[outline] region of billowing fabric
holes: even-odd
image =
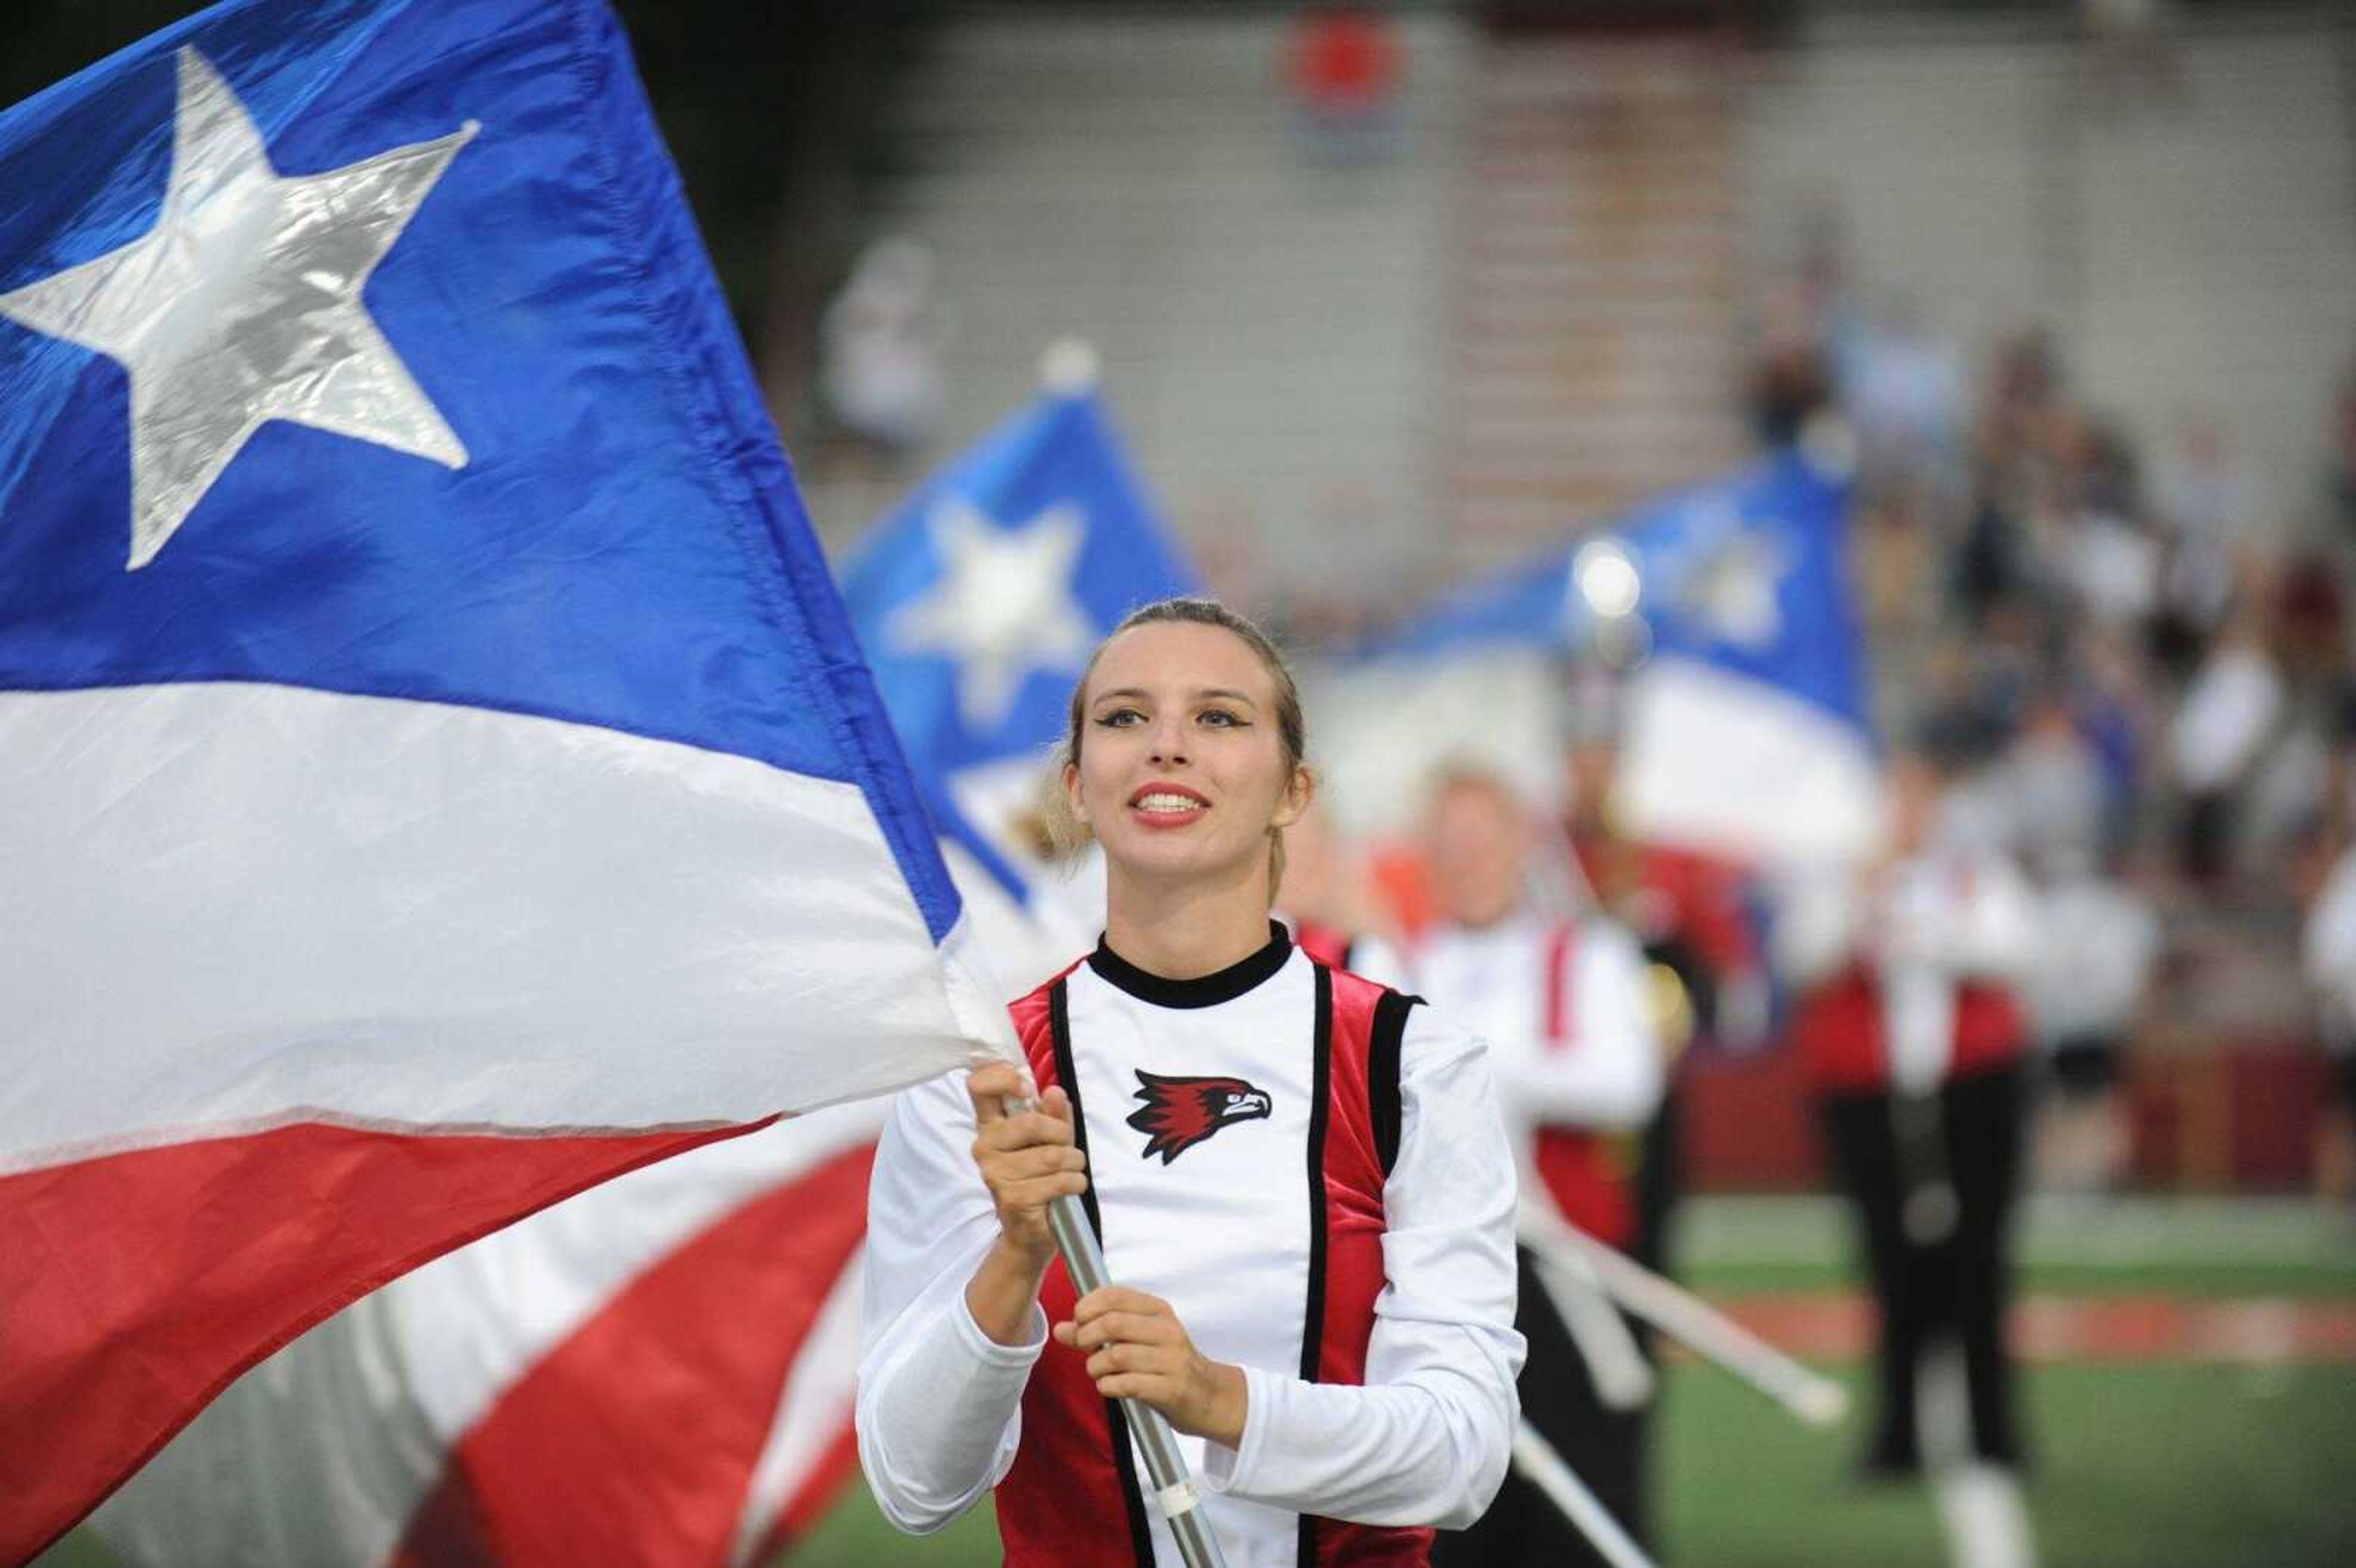
[[[1153,600],[1200,590],[1199,575],[1179,552],[1095,394],[1046,391],[924,483],[867,533],[843,571],[843,593],[888,709],[921,772],[942,778],[1012,758],[1029,760],[1062,732],[1072,684],[1096,644],[1130,610]]]
[[[239,1563],[255,1568],[590,1563],[667,1567],[762,1561],[825,1510],[850,1477],[864,1192],[882,1104],[871,1101],[817,1113],[632,1172],[428,1264],[349,1307],[240,1378],[96,1512],[91,1524],[117,1554],[141,1564]]]
[[[918,1081],[1006,1040],[1004,1019],[952,962],[959,910],[611,16],[590,0],[239,0],[202,13],[0,115],[0,1561],[30,1555],[102,1496],[242,1369],[367,1290],[572,1191],[776,1115]]]

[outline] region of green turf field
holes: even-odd
[[[2356,1562],[2356,1488],[2351,1488],[2347,1459],[2356,1445],[2356,1369],[2291,1376],[2211,1369],[2047,1368],[2029,1377],[2030,1433],[2040,1453],[2030,1499],[2045,1564],[2057,1568],[2341,1568]],[[1920,1488],[1860,1488],[1849,1479],[1849,1435],[1812,1433],[1716,1373],[1692,1366],[1673,1369],[1659,1428],[1657,1543],[1663,1561],[1705,1568],[1897,1568],[1941,1562],[1936,1523]],[[982,1509],[936,1536],[914,1541],[893,1532],[862,1491],[849,1499],[792,1559],[798,1568],[851,1568],[884,1563],[962,1567],[996,1563],[996,1537]]]
[[[2356,1366],[2243,1368],[2208,1364],[2044,1365],[2025,1374],[2028,1434],[2038,1458],[2029,1498],[2046,1568],[2336,1568],[2356,1563]],[[1669,1369],[1655,1450],[1655,1536],[1663,1562],[1692,1568],[1908,1568],[1941,1563],[1935,1520],[1921,1488],[1864,1488],[1849,1478],[1857,1428],[1813,1433],[1713,1370],[1686,1363]],[[2218,1201],[2036,1206],[2021,1235],[2024,1285],[2043,1292],[2356,1300],[2356,1242],[2342,1221],[2300,1201]],[[1687,1277],[1711,1293],[1831,1289],[1845,1284],[1847,1238],[1837,1209],[1812,1200],[1738,1199],[1696,1204],[1681,1232]],[[985,1507],[935,1537],[913,1541],[892,1531],[857,1488],[791,1559],[800,1568],[994,1563],[996,1537]],[[41,1568],[113,1568],[115,1561],[84,1531],[42,1560]]]

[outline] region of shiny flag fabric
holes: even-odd
[[[243,1368],[361,1294],[450,1248],[599,1180],[793,1111],[900,1086],[997,1048],[1003,1017],[961,974],[959,912],[613,20],[602,5],[544,0],[283,0],[216,6],[0,115],[0,1563],[29,1556],[107,1492]]]
[[[865,1187],[884,1103],[869,1101],[817,1112],[633,1171],[434,1262],[356,1303],[241,1377],[95,1513],[91,1526],[127,1563],[162,1567],[229,1562],[245,1568],[561,1563],[685,1568],[768,1561],[825,1513],[851,1477]]]

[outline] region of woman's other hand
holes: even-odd
[[[1248,1409],[1247,1382],[1240,1368],[1203,1357],[1168,1302],[1136,1290],[1109,1285],[1078,1299],[1072,1320],[1054,1326],[1056,1341],[1087,1354],[1087,1371],[1105,1398],[1134,1398],[1160,1411],[1177,1430],[1232,1447],[1240,1447]]]

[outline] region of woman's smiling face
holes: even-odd
[[[1166,621],[1134,626],[1104,646],[1087,680],[1077,764],[1066,769],[1065,784],[1074,810],[1089,827],[1114,868],[1127,875],[1158,880],[1221,877],[1269,856],[1269,830],[1296,821],[1309,800],[1309,775],[1288,762],[1279,730],[1274,679],[1252,648],[1232,632],[1212,625]]]

